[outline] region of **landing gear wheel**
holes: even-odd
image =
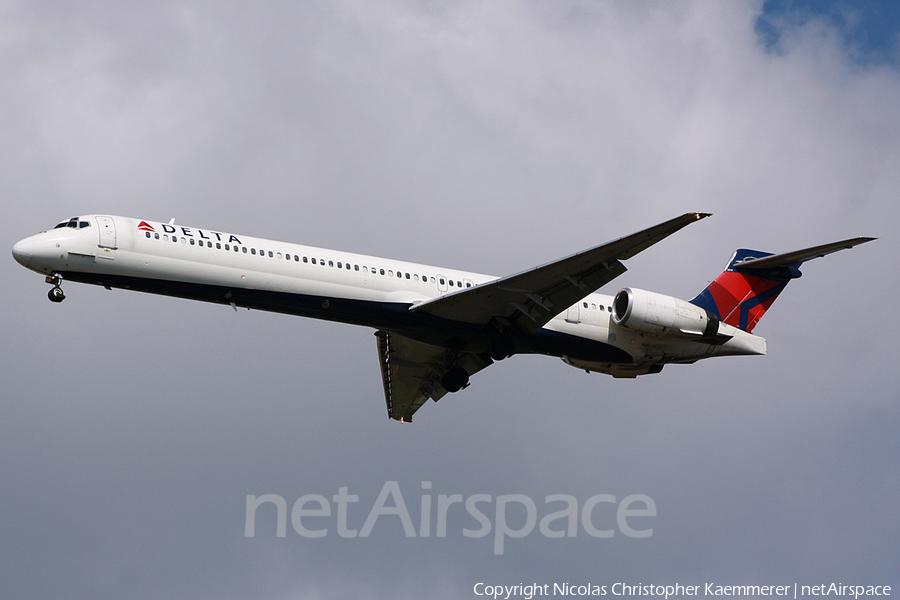
[[[65,298],[63,291],[60,287],[56,286],[51,289],[48,294],[48,298],[53,302],[57,303],[62,302]]]
[[[464,368],[457,366],[447,371],[441,378],[441,384],[448,392],[452,393],[458,391],[467,385],[469,380],[469,375]]]

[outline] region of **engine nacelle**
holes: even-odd
[[[640,289],[625,288],[619,291],[614,299],[612,320],[615,324],[636,332],[659,336],[675,337],[689,339],[714,338],[718,332],[719,319],[705,310],[684,300]]]

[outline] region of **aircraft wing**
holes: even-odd
[[[437,401],[449,392],[441,385],[441,376],[454,364],[465,368],[470,376],[491,364],[492,360],[488,357],[469,353],[460,353],[419,342],[398,334],[379,330],[375,334],[377,338],[379,358],[388,413],[389,418],[406,422],[412,421],[413,414],[430,398]]]
[[[625,272],[626,268],[620,261],[630,258],[687,225],[710,215],[706,213],[688,213],[650,228],[536,268],[427,301],[411,307],[411,311],[423,311],[442,318],[468,323],[487,324],[494,320],[527,336],[532,335],[559,313]]]

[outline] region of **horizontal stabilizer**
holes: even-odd
[[[802,275],[798,267],[804,262],[876,239],[869,237],[859,237],[781,254],[771,254],[755,250],[741,249],[736,250],[725,270],[705,289],[689,302],[706,310],[726,324],[750,333],[784,288],[788,282]]]
[[[819,258],[844,249],[848,249],[860,244],[877,239],[870,237],[859,237],[787,253],[766,256],[759,258],[749,258],[733,266],[740,269],[766,269],[793,266],[815,258]]]

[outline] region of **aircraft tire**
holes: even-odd
[[[456,366],[447,371],[441,378],[441,384],[449,393],[457,392],[468,384],[469,376],[466,370],[462,367]]]

